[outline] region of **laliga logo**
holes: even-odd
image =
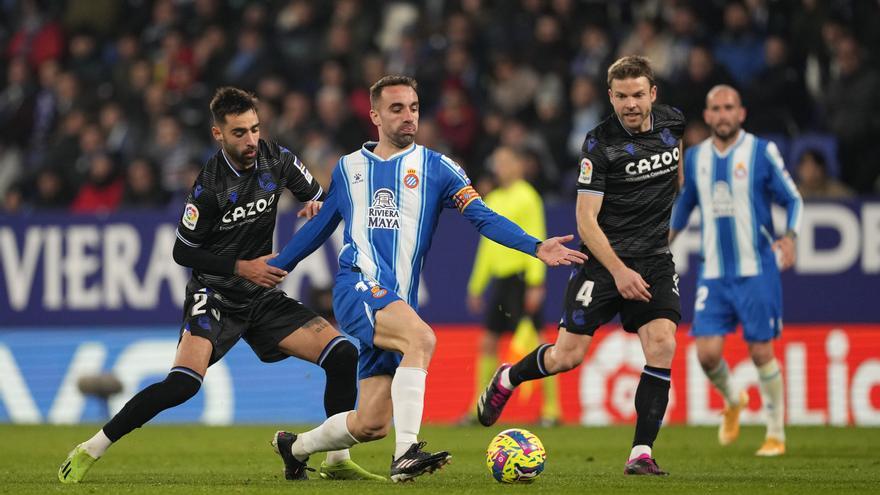
[[[253,217],[262,213],[268,209],[273,204],[275,199],[275,194],[269,196],[268,200],[262,198],[256,201],[247,203],[246,205],[237,207],[229,210],[223,215],[222,220],[225,224],[236,222],[244,218]]]

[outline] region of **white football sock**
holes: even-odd
[[[726,405],[735,407],[739,405],[739,391],[735,388],[731,382],[728,364],[725,359],[721,359],[720,363],[715,369],[705,372],[706,376],[723,397],[725,401]]]
[[[391,393],[393,409],[393,420],[396,437],[395,460],[407,451],[411,445],[418,442],[418,435],[423,414],[425,387],[427,373],[425,369],[410,367],[398,367],[391,384]]]
[[[101,428],[92,438],[81,444],[84,449],[95,459],[100,458],[106,451],[112,443]]]
[[[784,418],[783,379],[777,360],[775,358],[758,368],[758,372],[760,381],[760,388],[767,415],[767,429],[766,436],[776,438],[783,441],[785,440],[784,426]]]
[[[298,435],[291,448],[293,454],[299,461],[304,461],[312,454],[318,452],[325,452],[346,449],[358,443],[348,430],[345,418],[353,411],[346,411],[332,416],[316,428]]]
[[[629,458],[629,460],[634,459],[646,453],[649,457],[652,455],[652,447],[645,445],[637,445],[632,448]]]

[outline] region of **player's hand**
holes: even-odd
[[[783,236],[773,243],[772,247],[773,251],[778,253],[777,258],[780,271],[784,271],[792,267],[796,260],[796,246],[794,240],[788,236]]]
[[[542,242],[538,247],[535,256],[549,266],[553,267],[563,265],[569,266],[573,263],[582,264],[588,259],[586,255],[579,251],[567,248],[564,244],[574,239],[573,235],[562,236],[550,238]]]
[[[320,201],[309,201],[304,204],[302,209],[296,213],[298,218],[304,217],[308,219],[312,218],[318,214],[321,208],[323,203]]]
[[[240,276],[260,286],[268,288],[272,288],[276,286],[281,282],[288,272],[280,268],[271,266],[266,263],[270,260],[278,255],[275,253],[251,260],[238,260],[236,263],[236,275]]]
[[[473,296],[471,295],[467,297],[466,304],[469,312],[474,315],[479,315],[483,313],[484,306],[484,302],[482,297],[478,296]]]
[[[524,301],[524,310],[526,314],[533,315],[537,313],[544,301],[545,295],[545,288],[542,286],[536,286],[532,287],[528,287],[525,292]]]
[[[649,286],[638,272],[637,272],[625,266],[612,273],[617,288],[619,292],[625,299],[645,302],[649,302],[651,298],[651,294],[648,290]]]

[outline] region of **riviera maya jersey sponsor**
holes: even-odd
[[[368,227],[375,229],[383,229],[400,230],[400,213],[395,200],[394,192],[386,188],[381,188],[374,192],[372,203],[368,210]]]

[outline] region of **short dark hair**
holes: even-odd
[[[370,88],[370,98],[371,106],[375,106],[376,101],[379,99],[384,88],[391,86],[403,85],[411,87],[413,90],[417,90],[418,83],[414,78],[402,75],[386,75],[373,84]]]
[[[612,80],[634,79],[643,76],[647,78],[650,86],[656,86],[654,72],[647,58],[640,56],[625,56],[614,62],[608,69],[607,84],[610,89]]]
[[[257,100],[254,95],[238,88],[232,87],[221,87],[215,93],[210,103],[210,108],[215,124],[225,123],[226,115],[239,115],[251,110],[257,111]]]

